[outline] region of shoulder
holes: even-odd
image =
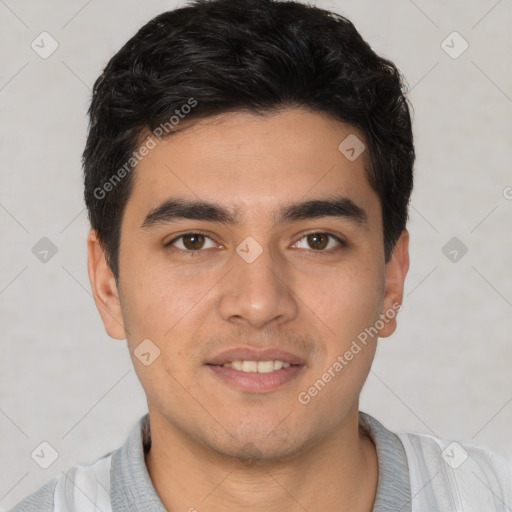
[[[59,477],[55,477],[55,478],[45,484],[45,485],[35,492],[26,497],[13,508],[7,512],[54,512],[54,498],[55,488]]]
[[[504,456],[489,449],[475,444],[442,440],[426,434],[398,433],[397,435],[404,446],[407,455],[411,484],[411,492],[417,503],[415,510],[428,510],[427,506],[442,506],[441,510],[502,510],[504,506],[512,508],[512,461]]]
[[[95,510],[101,510],[105,512],[111,512],[110,493],[110,470],[112,453],[109,453],[90,465],[76,465],[60,473],[38,490],[25,498],[8,512],[79,512],[90,509],[91,504],[95,505]]]

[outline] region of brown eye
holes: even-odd
[[[332,252],[328,249],[336,249],[336,245],[340,248],[346,247],[346,243],[337,236],[330,233],[318,232],[314,232],[303,236],[300,240],[297,241],[295,245],[299,248],[304,249],[313,249],[313,252]]]
[[[198,255],[204,252],[204,249],[209,249],[215,247],[215,244],[211,237],[199,232],[188,232],[177,237],[165,244],[165,248],[172,251],[177,251],[189,256]]]
[[[183,236],[183,244],[187,249],[192,250],[196,250],[201,249],[204,244],[205,236],[201,234],[195,233],[197,234],[188,234]]]
[[[314,249],[321,250],[325,248],[327,246],[328,242],[328,236],[325,235],[327,234],[319,233],[315,233],[307,235],[307,240],[309,245]]]

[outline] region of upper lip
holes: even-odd
[[[298,356],[288,352],[275,348],[257,349],[249,347],[238,347],[233,349],[225,350],[209,360],[206,364],[215,365],[220,365],[237,360],[259,361],[278,360],[292,364],[303,365],[305,364],[304,360]]]

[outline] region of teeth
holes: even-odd
[[[270,360],[271,361],[262,361],[258,362],[257,367],[258,374],[259,373],[268,373],[274,371],[274,361]]]
[[[243,361],[242,364],[242,371],[245,372],[257,372],[258,370],[258,363],[255,361]]]
[[[243,360],[237,360],[225,363],[221,366],[232,368],[239,371],[248,372],[267,373],[284,368],[288,368],[291,366],[290,363],[279,360],[257,361]]]
[[[274,360],[273,363],[273,369],[275,370],[279,370],[283,367],[284,363],[282,361],[278,360]]]

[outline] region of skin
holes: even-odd
[[[94,231],[88,235],[88,270],[94,297],[109,336],[127,340],[135,370],[147,396],[151,424],[152,446],[145,463],[157,492],[167,510],[219,511],[223,510],[266,511],[340,510],[371,511],[375,496],[378,472],[376,451],[372,441],[358,429],[358,398],[376,353],[376,336],[305,406],[296,397],[320,378],[361,332],[402,299],[404,280],[409,266],[407,230],[402,231],[390,260],[385,263],[380,202],[367,179],[364,167],[368,164],[366,152],[351,162],[337,148],[350,133],[365,139],[357,130],[326,115],[296,108],[263,117],[241,111],[204,119],[162,141],[137,165],[135,187],[126,205],[121,228],[119,289]],[[225,349],[242,345],[260,348],[272,346],[300,355],[307,361],[299,376],[275,390],[261,393],[243,392],[221,381],[204,363]],[[208,221],[180,220],[146,229],[140,228],[147,213],[170,196],[206,200],[239,209],[241,220],[237,226]],[[313,218],[275,226],[270,216],[286,203],[322,198],[334,193],[348,197],[367,212],[367,224],[363,226],[348,219],[333,217]],[[198,229],[209,235],[196,258],[187,256],[183,237],[174,243],[175,253],[162,244]],[[134,350],[147,337],[160,349],[160,356],[147,367],[134,356]],[[254,238],[264,251],[254,262],[248,264],[235,250],[248,235]],[[328,247],[320,250],[305,236],[312,233],[331,233],[348,242],[345,248],[331,238]],[[396,329],[396,319],[390,319],[379,332],[379,337],[388,337]]]

